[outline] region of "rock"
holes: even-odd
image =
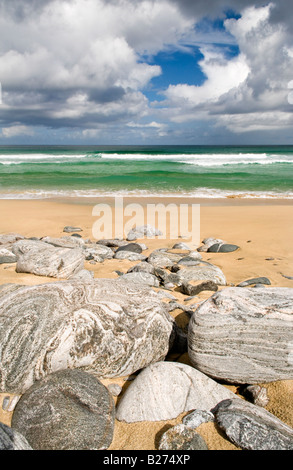
[[[244,281],[238,284],[237,287],[246,287],[252,285],[262,284],[267,285],[271,285],[271,283],[269,279],[265,277],[258,277],[260,278],[255,278]]]
[[[98,262],[100,262],[106,259],[111,259],[114,257],[114,253],[110,247],[94,244],[96,245],[88,246],[84,247],[84,251],[85,259],[88,260],[94,260]]]
[[[217,405],[213,412],[215,416],[217,424],[226,434],[229,439],[240,448],[247,450],[293,450],[293,429],[263,408],[257,406],[249,403],[241,399],[238,398],[225,400]]]
[[[122,274],[121,279],[132,283],[136,283],[150,286],[159,287],[160,284],[157,278],[153,275],[146,272],[130,272],[132,273]]]
[[[218,286],[215,282],[211,281],[198,281],[190,280],[192,281],[187,281],[182,283],[181,288],[182,293],[183,293],[190,296],[195,296],[199,294],[200,292],[205,291],[212,291],[216,292],[218,290]]]
[[[86,281],[90,281],[94,280],[94,273],[95,272],[84,269],[69,277],[69,280],[77,280]]]
[[[182,284],[191,281],[211,281],[218,285],[222,286],[226,286],[226,280],[225,276],[219,267],[202,261],[196,266],[190,266],[192,267],[187,266],[181,269],[177,273]]]
[[[119,384],[115,383],[110,383],[107,387],[109,391],[112,395],[116,397],[120,395],[122,391],[122,387]]]
[[[78,248],[82,247],[84,244],[84,240],[82,239],[70,236],[66,236],[58,238],[50,237],[43,237],[40,242],[44,242],[54,246],[54,247],[65,248],[72,248],[70,249]]]
[[[168,271],[164,269],[160,268],[155,268],[155,275],[162,281],[166,284],[171,283],[175,286],[176,285],[181,285],[181,282],[179,276],[175,273],[171,273]]]
[[[216,244],[220,244],[221,245],[225,243],[227,243],[226,242],[220,239],[216,239],[212,237],[208,237],[210,238],[207,238],[202,241],[203,245],[198,248],[197,251],[202,252],[207,252],[210,247]]]
[[[283,277],[290,280],[293,280],[293,276],[289,276],[282,274]]]
[[[184,425],[185,425],[193,429],[195,429],[201,425],[202,424],[208,422],[214,422],[215,419],[213,413],[209,412],[211,411],[206,411],[197,409],[192,412],[184,417],[182,421]]]
[[[115,407],[113,399],[107,388],[97,379],[88,373],[78,370],[61,370],[37,382],[25,392],[19,401],[14,411],[12,419],[12,426],[24,435],[32,447],[36,450],[94,450],[107,449],[112,442],[114,429]]]
[[[137,253],[129,251],[125,250],[127,251],[120,251],[115,253],[114,258],[114,259],[118,259],[122,260],[126,259],[130,261],[144,261],[148,258],[147,257],[139,253]]]
[[[180,259],[177,264],[178,264],[178,267],[185,266],[196,266],[200,264],[200,260],[193,257],[188,256]]]
[[[145,272],[150,274],[154,274],[155,273],[155,269],[154,266],[149,263],[145,261],[143,261],[132,267],[127,271],[127,273],[138,272]]]
[[[267,389],[264,387],[259,386],[261,385],[250,385],[244,388],[243,394],[247,399],[253,403],[258,406],[266,407],[269,403],[269,399],[267,393]]]
[[[66,226],[65,228],[64,226],[63,232],[69,233],[74,232],[79,232],[84,231],[81,228],[72,226]]]
[[[0,422],[0,450],[33,450],[27,441],[24,436],[22,436],[19,432],[4,424]]]
[[[127,238],[128,241],[132,241],[138,239],[146,237],[147,238],[152,238],[156,236],[160,236],[164,234],[159,230],[155,228],[148,224],[147,225],[139,226],[129,231]]]
[[[83,269],[84,265],[84,258],[82,250],[79,248],[72,249],[66,248],[56,248],[47,243],[40,241],[20,240],[13,245],[13,251],[17,257],[16,272],[21,273],[29,273],[42,276],[53,277],[61,279],[65,279]]]
[[[135,243],[129,243],[129,244],[122,246],[118,247],[118,250],[117,248],[116,253],[120,252],[121,251],[128,251],[136,253],[142,253],[142,248],[139,244]]]
[[[220,385],[197,370],[187,365],[175,362],[163,362],[161,361],[151,365],[144,369],[131,384],[122,396],[117,408],[116,417],[119,421],[133,422],[148,421],[156,421],[169,420],[175,418],[183,412],[196,409],[209,410],[222,400],[227,398],[231,398],[236,396],[224,386]]]
[[[169,315],[167,306],[149,286],[139,286],[119,279],[96,279],[90,282],[74,281],[63,281],[43,284],[35,286],[20,286],[13,284],[0,286],[0,390],[9,393],[22,393],[36,381],[53,372],[63,369],[81,368],[100,377],[108,378],[129,375],[153,362],[163,360],[172,346],[174,339],[174,319]]]
[[[189,246],[185,243],[184,242],[181,242],[174,244],[172,248],[173,249],[186,250],[190,251],[191,250]]]
[[[12,252],[9,250],[5,248],[0,248],[0,264],[11,263],[15,263],[17,260],[16,255]]]
[[[128,244],[129,243],[125,240],[121,239],[101,239],[96,242],[96,244],[101,245],[107,246],[110,247],[114,247],[112,248],[123,246]]]
[[[236,245],[223,243],[224,244],[218,243],[215,244],[208,248],[207,252],[213,252],[228,253],[233,252],[239,249],[239,246]]]
[[[235,287],[226,289],[214,294],[197,308],[190,321],[188,334],[189,356],[192,365],[211,377],[233,383],[246,384],[256,384],[282,380],[293,379],[293,288],[241,289]]]
[[[168,253],[164,251],[159,250],[155,250],[149,256],[147,261],[155,267],[158,268],[171,268],[173,265],[178,263],[178,261],[182,258],[182,254],[170,253]]]
[[[0,234],[0,246],[3,245],[4,245],[7,247],[15,243],[16,241],[24,239],[24,236],[14,233],[10,233],[12,234]]]
[[[159,442],[158,450],[208,450],[207,444],[201,436],[197,432],[183,424],[179,424],[167,430],[162,436]]]

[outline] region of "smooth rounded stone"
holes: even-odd
[[[11,251],[5,248],[0,248],[0,264],[13,263],[15,263],[17,260],[16,255]]]
[[[107,449],[112,441],[113,437],[115,414],[115,405],[112,396],[106,387],[95,377],[85,372],[78,370],[61,370],[37,382],[23,394],[14,411],[12,419],[12,427],[24,435],[34,450],[96,450]]]
[[[244,389],[243,394],[247,399],[256,405],[264,407],[268,405],[269,401],[266,388],[259,385],[249,385]]]
[[[127,271],[127,273],[138,272],[145,272],[150,274],[154,274],[155,273],[155,269],[154,266],[149,263],[145,261],[143,261],[132,267]]]
[[[213,414],[209,411],[201,410],[197,409],[192,412],[184,417],[182,421],[183,424],[193,429],[195,429],[198,427],[202,424],[208,422],[214,422],[215,418]]]
[[[218,286],[215,282],[211,281],[198,281],[190,280],[192,281],[183,282],[181,286],[181,290],[185,295],[194,296],[198,295],[200,292],[205,291],[212,291],[216,292],[218,290]]]
[[[226,286],[226,279],[224,274],[220,268],[216,266],[209,263],[205,263],[201,261],[197,266],[187,266],[179,270],[177,273],[182,284],[191,281],[211,281],[218,285],[222,286]]]
[[[90,281],[94,280],[94,273],[95,272],[84,269],[69,277],[69,280],[77,280],[86,281]]]
[[[269,279],[265,277],[258,277],[260,278],[255,278],[244,281],[238,284],[236,287],[246,287],[248,286],[261,284],[264,285],[271,285],[271,283]]]
[[[142,248],[139,244],[135,243],[130,243],[128,244],[117,248],[116,253],[123,251],[128,251],[136,253],[142,253]]]
[[[17,255],[16,273],[29,273],[41,276],[52,277],[63,279],[67,279],[68,277],[84,268],[84,258],[83,251],[79,248],[56,248],[47,243],[40,241],[23,240],[16,242],[13,246],[13,252]]]
[[[33,450],[29,444],[26,439],[22,434],[8,426],[0,422],[0,450]]]
[[[148,224],[145,225],[136,227],[136,228],[130,230],[127,236],[127,240],[130,241],[146,237],[146,238],[150,238],[163,235],[163,233],[159,230],[152,226]]]
[[[192,367],[187,365],[175,362],[162,361],[151,365],[144,369],[131,384],[122,396],[117,408],[116,417],[119,421],[133,422],[148,421],[160,421],[173,419],[183,412],[196,409],[209,410],[221,401],[228,398],[233,398],[236,396],[229,390]]]
[[[126,260],[124,259],[126,259],[130,261],[144,261],[148,258],[147,257],[139,253],[137,253],[129,251],[125,250],[127,251],[120,251],[115,253],[114,255],[114,259]]]
[[[208,450],[207,444],[201,436],[195,431],[191,428],[186,426],[183,424],[179,424],[167,430],[162,436],[159,442],[158,450]]]
[[[74,232],[79,232],[83,231],[80,227],[70,226],[65,226],[63,230],[63,232],[69,233]]]
[[[11,393],[22,393],[36,381],[57,370],[80,368],[93,373],[98,377],[110,378],[129,375],[153,362],[163,360],[172,346],[174,338],[174,320],[168,312],[168,307],[150,287],[136,284],[119,279],[96,279],[89,282],[77,281],[63,281],[32,286],[20,286],[13,284],[0,286],[0,391]]]
[[[123,275],[119,278],[126,281],[131,282],[148,285],[149,286],[159,287],[160,284],[156,276],[146,272],[132,272],[130,273],[123,274]]]
[[[149,256],[147,261],[155,267],[158,268],[171,268],[175,263],[176,265],[181,258],[182,258],[182,254],[170,253],[165,252],[167,251],[154,250]]]
[[[41,241],[49,244],[59,248],[72,248],[70,249],[78,248],[82,247],[84,245],[84,241],[83,239],[70,236],[65,236],[63,237],[58,238],[50,237],[42,237]]]
[[[239,246],[232,244],[221,243],[217,243],[208,248],[207,252],[211,252],[215,253],[219,252],[220,253],[228,253],[233,252],[239,249]]]
[[[293,450],[293,429],[284,423],[265,409],[247,402],[241,399],[238,398],[225,400],[217,405],[213,411],[217,424],[226,434],[231,441],[239,447],[245,450]]]
[[[202,241],[203,245],[198,248],[197,251],[202,252],[207,252],[210,247],[216,244],[222,245],[222,244],[226,243],[224,240],[218,239],[211,237],[207,238],[206,238]]]
[[[254,384],[293,379],[293,288],[276,288],[256,289],[252,288],[242,289],[231,287],[214,294],[207,300],[200,304],[190,320],[188,334],[189,356],[192,365],[211,377],[233,383],[246,384]]]

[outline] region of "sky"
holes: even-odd
[[[293,3],[286,0],[271,1],[229,0],[0,0],[0,81],[2,90],[0,104],[0,145],[26,144],[87,145],[268,145],[293,144]]]

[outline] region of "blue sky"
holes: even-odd
[[[0,81],[2,85],[2,102],[0,106],[0,145],[29,144],[215,144],[293,144],[293,106],[288,98],[293,77],[293,37],[292,33],[293,7],[286,1],[240,0],[236,3],[226,0],[66,0],[2,0],[0,7]]]

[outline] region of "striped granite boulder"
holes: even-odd
[[[189,357],[193,366],[211,377],[227,381],[231,383],[262,383],[289,379],[293,379],[293,288],[266,288],[228,288],[216,293],[200,305],[194,313],[189,323],[188,340]]]

